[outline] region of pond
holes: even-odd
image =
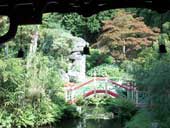
[[[62,123],[55,127],[56,128],[121,128],[120,123],[117,121],[112,120],[114,119],[106,119],[108,120],[100,119],[96,119],[98,120],[92,119],[85,119],[87,120],[83,119],[85,120],[81,119],[83,120],[69,120],[61,122]]]

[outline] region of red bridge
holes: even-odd
[[[79,85],[75,83],[70,83],[65,85],[65,97],[66,101],[73,103],[79,98],[82,97],[87,97],[93,95],[99,94],[103,94],[108,95],[114,98],[122,96],[120,93],[121,92],[122,92],[126,93],[125,97],[134,101],[134,102],[138,102],[136,100],[139,98],[136,98],[138,94],[138,92],[136,88],[132,83],[122,84],[118,82],[117,82],[105,77],[95,77]]]

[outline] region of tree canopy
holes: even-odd
[[[107,20],[103,22],[102,32],[100,36],[98,37],[97,41],[93,46],[93,47],[101,49],[103,52],[110,53],[115,59],[119,59],[121,60],[127,58],[129,59],[134,57],[136,56],[138,52],[142,50],[142,48],[150,46],[154,43],[153,42],[157,40],[157,37],[159,33],[159,29],[158,28],[154,28],[152,29],[146,25],[145,24],[142,17],[136,17],[131,14],[129,14],[125,12],[121,12],[116,16],[111,19],[113,20]]]

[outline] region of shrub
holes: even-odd
[[[76,105],[81,106],[85,104],[85,100],[87,100],[82,97],[81,97],[77,100]]]
[[[148,111],[144,110],[142,110],[138,111],[138,112],[130,121],[126,123],[125,128],[150,128],[151,126],[151,119],[152,121],[150,113]]]
[[[79,118],[80,116],[77,110],[75,105],[71,105],[67,104],[64,109],[63,114],[62,120],[63,119],[68,119]]]
[[[89,70],[97,66],[104,64],[113,64],[114,60],[115,59],[111,56],[101,52],[100,50],[96,49],[92,49],[90,50],[91,54],[90,56],[87,56],[87,63],[86,64],[87,70]]]
[[[1,84],[0,91],[0,98],[1,102],[0,107],[1,107],[0,112],[0,127],[5,128],[11,128],[16,127],[14,128],[29,127],[36,127],[53,123],[61,118],[64,110],[65,105],[63,99],[63,94],[62,85],[63,85],[57,69],[55,66],[50,66],[54,64],[54,60],[50,60],[48,57],[38,54],[30,61],[30,65],[26,68],[25,60],[23,60],[12,58],[6,59],[4,60],[0,59],[0,86]]]
[[[12,114],[11,114],[4,110],[0,109],[0,127],[2,128],[6,127],[4,128],[11,128],[12,126],[11,125],[13,121],[12,118]]]
[[[93,76],[93,78],[95,74],[97,77],[102,77],[107,76],[115,78],[121,78],[125,76],[125,72],[118,67],[119,66],[113,65],[103,64],[99,66],[98,66],[94,68],[93,68],[87,72],[88,77],[89,76]]]
[[[126,99],[122,99],[118,98],[120,99],[115,99],[109,102],[110,104],[108,106],[108,111],[110,111],[114,113],[117,117],[119,119],[123,122],[127,122],[126,121],[131,119],[135,114],[137,110],[136,106],[135,105],[135,104],[130,101]]]

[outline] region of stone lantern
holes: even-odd
[[[69,57],[70,61],[70,66],[68,71],[69,79],[70,77],[70,82],[84,82],[86,78],[86,56],[87,55],[83,54],[84,50],[84,48],[88,46],[88,44],[84,39],[76,37],[75,37],[71,40],[73,40],[73,47],[71,51],[71,53]]]

